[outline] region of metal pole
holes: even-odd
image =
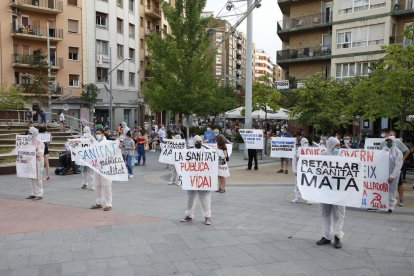
[[[48,73],[48,110],[50,113],[50,118],[49,120],[51,123],[52,119],[52,113],[51,104],[52,106],[51,97],[51,73],[50,54],[50,46],[49,27],[49,21],[47,21],[47,55]]]
[[[109,93],[110,98],[109,113],[109,126],[113,131],[113,116],[112,112],[113,108],[112,109],[113,104],[112,89],[112,63],[111,46],[109,49],[109,61],[110,59],[109,66],[110,66],[109,69],[110,70],[109,77],[109,86],[110,84]]]
[[[252,27],[253,23],[253,16],[250,12],[247,17],[247,43],[246,56],[247,54],[246,61],[246,79],[245,102],[245,128],[251,128],[252,124],[252,117],[251,119],[252,113],[252,39],[253,31]],[[253,0],[247,0],[248,5],[247,6],[248,11],[252,6]]]

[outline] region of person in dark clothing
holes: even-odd
[[[253,161],[254,159],[254,165],[255,163],[254,170],[258,170],[257,152],[257,149],[248,149],[248,166],[247,170],[251,170]]]

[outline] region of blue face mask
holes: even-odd
[[[102,139],[102,135],[98,134],[95,136],[98,141]]]
[[[333,149],[332,151],[333,155],[339,155],[339,149]]]

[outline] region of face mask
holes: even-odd
[[[384,138],[386,136],[385,133],[381,133],[381,137]]]
[[[304,147],[308,147],[309,145],[309,143],[304,143]]]
[[[332,152],[334,155],[339,155],[339,150],[337,149],[333,149]]]
[[[349,144],[350,142],[350,140],[344,140],[345,145],[346,144]]]
[[[201,147],[201,143],[196,143],[195,146],[195,148],[200,149]]]
[[[96,136],[95,136],[98,141],[102,139],[102,135],[97,134]]]
[[[323,140],[320,140],[320,144],[323,144]]]
[[[389,143],[386,144],[388,148],[392,148],[392,144],[387,144]]]

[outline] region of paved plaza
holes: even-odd
[[[231,176],[224,194],[212,193],[212,226],[205,226],[201,217],[201,208],[198,203],[194,222],[180,223],[186,204],[186,194],[178,186],[168,185],[169,173],[164,164],[157,163],[157,154],[149,152],[147,166],[134,167],[134,177],[128,182],[113,182],[113,208],[111,212],[88,209],[94,203],[95,192],[88,190],[80,190],[80,175],[54,176],[44,185],[45,195],[44,200],[35,202],[24,199],[30,192],[30,181],[13,176],[0,176],[0,276],[16,275],[74,275],[209,275],[368,275],[414,275],[414,193],[407,184],[406,207],[397,207],[392,215],[348,208],[345,218],[343,248],[338,250],[330,246],[318,246],[314,243],[322,237],[318,205],[297,204],[289,203],[293,196],[294,175],[276,174],[279,164],[272,159],[259,160],[259,171],[246,171],[246,162],[240,153],[235,153],[231,158]]]

